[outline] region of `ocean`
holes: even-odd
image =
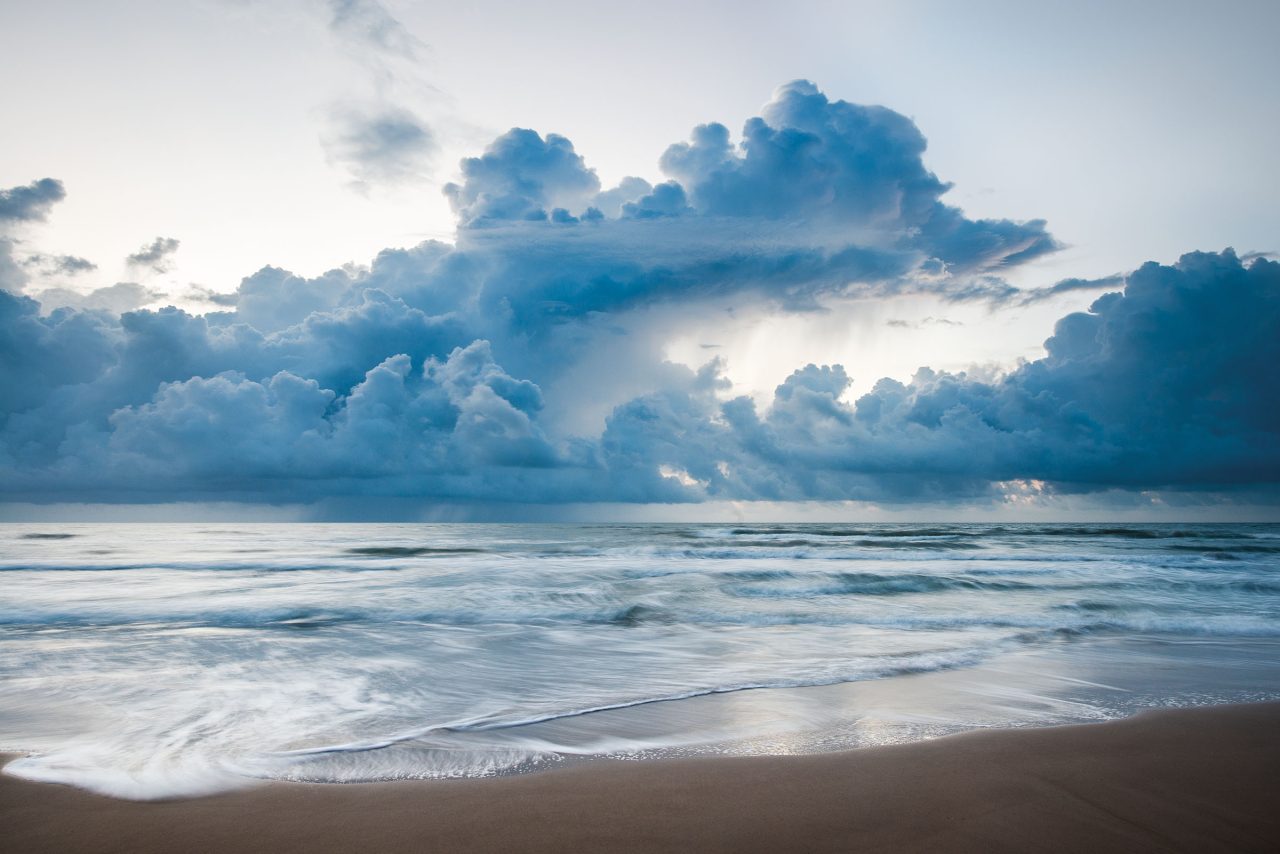
[[[982,727],[1035,726],[1116,718],[1151,707],[1280,699],[1280,525],[788,524],[499,525],[495,524],[5,524],[0,536],[0,750],[23,753],[5,772],[137,800],[209,793],[271,779],[343,782],[510,774],[584,761],[712,754],[797,753],[906,742]]]

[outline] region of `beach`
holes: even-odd
[[[697,758],[632,762],[602,760],[540,773],[484,779],[357,784],[273,784],[203,798],[154,802],[125,801],[0,775],[0,799],[5,849],[26,852],[183,852],[450,851],[1275,851],[1280,840],[1280,702],[1147,712],[1115,722],[1042,728],[980,731],[904,745],[805,756]]]
[[[43,2],[0,1],[0,50],[15,129],[0,140],[0,854],[627,852],[1280,852],[1280,188],[1274,180],[1280,4],[1094,4],[1081,16],[1021,3],[555,3],[441,4],[395,0]]]

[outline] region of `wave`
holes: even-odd
[[[872,539],[859,539],[851,542],[839,542],[838,546],[871,549],[905,549],[938,551],[955,550],[972,550],[985,548],[982,544],[965,541],[905,539],[892,539],[883,541]],[[786,539],[784,540],[735,540],[732,544],[732,548],[797,548],[808,547],[833,548],[833,543],[810,539]]]
[[[730,585],[726,589],[734,595],[787,598],[815,595],[889,595],[959,591],[1025,592],[1116,591],[1142,595],[1173,593],[1235,593],[1269,595],[1280,594],[1280,581],[1247,578],[1229,579],[1182,579],[1165,576],[1138,579],[1061,581],[1047,578],[1041,573],[1032,573],[1041,580],[1033,582],[998,577],[1021,574],[1005,570],[971,571],[961,575],[941,575],[906,573],[889,575],[863,572],[819,572],[797,573],[784,570],[768,571],[743,570],[715,573],[714,577],[734,582],[783,582],[777,585],[749,584]],[[800,586],[787,586],[787,582],[800,582]]]
[[[1110,608],[1133,615],[1123,627],[1141,631],[1151,626],[1145,619],[1173,610],[1186,616],[1191,624],[1206,615],[1216,621],[1220,608],[1230,607],[1253,621],[1247,633],[1256,634],[1264,624],[1280,635],[1280,580],[1258,577],[1207,576],[1180,578],[1169,574],[1141,577],[1061,578],[1049,573],[969,572],[949,574],[741,569],[708,573],[684,572],[691,580],[669,587],[660,576],[632,579],[624,574],[620,587],[603,578],[565,589],[502,588],[500,578],[453,575],[461,584],[412,588],[412,599],[395,598],[327,596],[324,602],[255,604],[245,598],[221,606],[201,596],[110,606],[94,602],[0,605],[0,626],[12,628],[106,628],[129,626],[226,629],[319,630],[354,625],[373,627],[409,624],[444,627],[507,626],[566,629],[612,626],[621,628],[722,626],[759,627],[816,625],[924,630],[964,627],[1051,627],[1060,625],[1047,615],[1074,607],[1060,601],[1064,593],[1088,601],[1107,601]],[[894,606],[874,604],[882,600],[908,596],[929,597]],[[1221,634],[1231,634],[1231,623],[1218,621]]]
[[[806,525],[737,527],[726,532],[731,536],[800,536],[830,538],[909,538],[940,537],[973,539],[996,537],[1075,537],[1147,540],[1176,539],[1254,539],[1255,533],[1208,526],[1202,529],[1171,528],[1136,525],[1132,526],[1094,526],[1065,524],[1053,525],[1028,525],[1002,524],[987,526],[923,526],[903,525],[899,527],[859,526],[854,527]]]
[[[608,712],[710,696],[760,690],[816,687],[944,670],[975,665],[997,653],[1001,645],[994,645],[986,649],[971,649],[944,653],[932,652],[901,656],[896,661],[864,666],[854,671],[803,678],[765,680],[699,687],[658,696],[642,697],[519,716],[495,713],[419,727],[377,739],[276,752],[276,756],[305,757],[327,754],[374,751],[439,734],[484,733],[510,730]]]
[[[171,626],[188,628],[259,629],[305,629],[371,621],[377,616],[374,612],[354,609],[345,611],[286,608],[257,611],[248,610],[117,613],[56,611],[39,612],[15,610],[0,611],[0,626],[18,628],[26,627],[107,628],[126,626]]]
[[[307,561],[296,562],[264,559],[260,561],[234,562],[224,561],[176,562],[35,563],[28,561],[9,563],[0,563],[0,572],[125,572],[152,571],[238,573],[337,572],[352,573],[388,572],[406,568],[399,565],[367,562]]]
[[[353,779],[348,775],[307,773],[318,762],[334,756],[357,756],[418,743],[425,749],[452,757],[439,774],[420,764],[413,777],[482,776],[511,771],[539,752],[588,755],[602,751],[591,745],[548,741],[526,731],[540,725],[654,705],[759,690],[806,688],[953,669],[978,664],[1000,651],[996,645],[986,649],[918,653],[835,672],[792,678],[766,679],[691,687],[687,690],[575,705],[569,700],[565,705],[525,714],[497,711],[404,729],[385,736],[254,754],[220,755],[196,743],[180,746],[167,742],[162,759],[138,756],[136,742],[81,743],[11,761],[3,773],[34,781],[72,785],[109,796],[134,800],[149,800],[206,795],[243,787],[259,779],[332,781]],[[450,744],[448,736],[514,736],[515,742]],[[357,775],[354,780],[400,779],[407,775],[398,770],[386,775]]]
[[[428,556],[447,556],[469,554],[486,553],[486,549],[470,547],[382,546],[368,546],[345,549],[347,554],[372,557],[405,557]]]
[[[1239,553],[1250,554],[1280,554],[1280,546],[1253,544],[1235,544],[1227,546],[1221,546],[1202,544],[1185,545],[1181,544],[1172,544],[1166,548],[1177,551],[1195,552],[1207,554]]]
[[[768,550],[713,546],[689,549],[652,548],[642,551],[626,552],[624,556],[664,559],[687,559],[701,561],[760,560],[788,559],[802,561],[890,561],[913,562],[1006,562],[1056,564],[1113,562],[1116,558],[1105,554],[1081,552],[1063,553],[1001,552],[982,549],[976,550],[960,547],[953,549],[940,549],[930,545],[903,548],[853,549],[828,546]],[[1136,563],[1156,559],[1158,555],[1126,555],[1125,559]]]
[[[817,527],[805,525],[786,527],[742,527],[730,529],[729,534],[735,536],[797,535],[837,538],[862,537],[916,537],[939,536],[980,536],[981,532],[957,528],[945,528],[912,527],[907,529],[897,530],[890,528],[873,528]]]
[[[915,574],[883,575],[872,573],[839,572],[830,574],[831,583],[800,587],[739,585],[728,589],[732,595],[746,597],[777,598],[801,598],[811,596],[849,595],[886,596],[963,590],[968,591],[1020,591],[1043,590],[1045,586],[1016,581],[983,580],[962,576],[946,576]]]
[[[41,564],[22,562],[23,563],[0,564],[0,572],[43,572],[62,573],[85,572],[99,573],[153,571],[234,573],[245,572],[257,574],[283,572],[334,571],[343,572],[386,571],[392,567],[364,567],[331,563],[302,563],[298,564],[261,562],[233,563],[204,562],[198,563],[119,563]]]

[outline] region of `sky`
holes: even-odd
[[[0,6],[0,62],[7,130],[0,138],[0,516],[274,512],[290,518],[640,518],[694,512],[710,517],[1043,518],[1126,514],[1156,518],[1274,518],[1280,465],[1276,343],[1280,106],[1275,3],[1082,3],[1056,9],[1026,3],[425,3],[366,0],[192,0],[188,2],[14,2]]]

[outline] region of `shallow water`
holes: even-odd
[[[911,740],[973,727],[1039,724],[1112,717],[1145,707],[1280,697],[1280,526],[1252,525],[164,525],[12,525],[0,529],[0,748],[31,753],[8,772],[137,799],[209,792],[260,779],[360,780],[500,774],[579,756],[719,752],[792,752]]]

